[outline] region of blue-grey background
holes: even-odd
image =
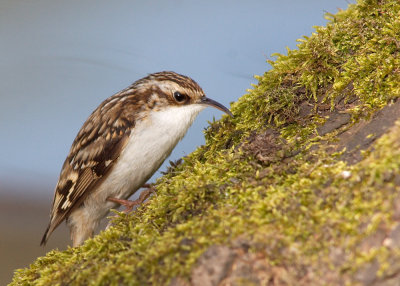
[[[313,25],[325,25],[324,13],[345,9],[350,2],[345,0],[217,1],[164,1],[126,1],[86,0],[82,1],[36,0],[0,0],[0,228],[0,285],[10,280],[14,268],[27,266],[36,256],[56,247],[65,248],[69,240],[65,227],[55,232],[46,248],[39,248],[40,237],[46,226],[54,189],[61,166],[81,125],[101,101],[149,73],[165,70],[172,70],[192,77],[201,85],[208,96],[228,106],[242,96],[254,81],[253,74],[261,75],[270,67],[265,63],[272,53],[286,53],[286,47],[296,49],[296,39],[313,32]],[[214,109],[207,109],[197,119],[184,139],[173,152],[170,159],[174,160],[192,151],[204,142],[202,130],[213,117],[220,118],[221,112]]]

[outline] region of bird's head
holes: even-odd
[[[153,73],[133,84],[140,90],[140,88],[147,97],[147,105],[151,108],[155,108],[161,110],[170,107],[189,107],[188,109],[192,110],[197,113],[208,106],[214,107],[226,113],[232,117],[233,116],[229,109],[220,103],[205,96],[205,94],[201,87],[192,79],[186,76],[178,74],[174,72],[165,71],[163,72]]]

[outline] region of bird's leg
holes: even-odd
[[[107,200],[113,202],[117,203],[125,207],[124,213],[129,213],[134,208],[132,207],[140,205],[152,194],[150,193],[155,193],[155,190],[152,184],[144,184],[142,187],[148,188],[146,190],[142,191],[138,199],[131,201],[133,200],[127,200],[109,197]]]

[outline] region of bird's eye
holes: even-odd
[[[187,98],[187,96],[186,95],[181,93],[177,91],[175,92],[174,93],[174,97],[177,102],[182,102],[186,100]]]

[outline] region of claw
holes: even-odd
[[[147,187],[149,188],[143,191],[142,191],[138,199],[134,200],[135,201],[115,198],[110,197],[106,200],[117,203],[125,207],[124,213],[128,213],[132,211],[134,206],[137,206],[142,204],[151,194],[156,192],[155,191],[151,184],[144,184],[143,187]]]

